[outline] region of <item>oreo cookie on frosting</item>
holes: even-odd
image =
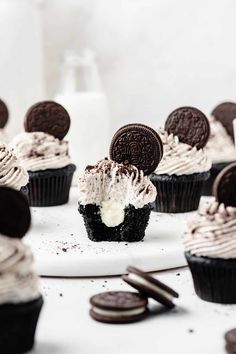
[[[7,107],[4,101],[0,99],[0,129],[3,129],[7,123],[8,121],[9,116],[9,112]]]
[[[114,161],[125,164],[126,165],[130,164],[136,167],[144,172],[144,175],[149,175],[154,172],[162,158],[163,154],[163,147],[161,139],[155,130],[143,124],[135,123],[126,125],[119,129],[115,134],[112,140],[110,147],[110,158]]]
[[[171,288],[166,285],[158,280],[147,273],[140,270],[134,267],[129,266],[127,269],[128,275],[122,276],[122,279],[131,286],[140,292],[143,296],[152,298],[163,305],[170,309],[174,307],[175,305],[173,301],[174,299],[179,297],[178,293]]]
[[[225,348],[228,354],[236,354],[236,328],[230,330],[225,333],[225,338],[226,346]]]
[[[213,194],[218,202],[224,204],[225,206],[236,207],[236,163],[232,163],[226,167],[219,173],[214,182],[213,187]]]
[[[203,148],[206,144],[208,140],[210,133],[210,128],[208,120],[202,112],[196,108],[192,107],[186,107],[181,107],[174,110],[168,117],[165,124],[165,130],[169,133],[167,134],[172,134],[178,136],[180,142],[185,143],[191,146],[196,146],[197,150]]]
[[[91,306],[90,315],[93,319],[100,322],[109,323],[126,323],[135,322],[144,318],[148,314],[147,306],[148,300],[139,293],[124,291],[110,291],[108,292],[104,292],[91,297],[90,302]]]
[[[27,200],[24,195],[20,192],[7,187],[0,187],[0,234],[10,237],[17,238],[21,238],[25,235],[29,228],[31,221],[31,216],[29,206]]]
[[[224,102],[215,107],[211,114],[215,119],[221,123],[226,130],[227,132],[234,141],[234,136],[233,121],[236,117],[236,103],[230,102]]]
[[[53,101],[43,101],[37,103],[30,107],[26,114],[24,124],[26,132],[43,132],[52,135],[60,140],[62,140],[65,136],[69,130],[70,126],[70,118],[68,113],[65,108],[61,105]]]

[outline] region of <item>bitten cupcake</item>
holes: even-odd
[[[70,189],[73,175],[75,170],[75,165],[71,163],[68,148],[68,142],[62,139],[69,131],[70,121],[68,113],[61,105],[51,101],[45,101],[36,104],[29,109],[26,115],[25,122],[25,128],[26,132],[19,135],[14,138],[11,144],[18,158],[29,174],[29,197],[30,205],[40,207],[61,205],[68,202]]]
[[[88,236],[93,241],[125,241],[130,242],[143,240],[145,234],[145,230],[149,220],[151,209],[151,204],[156,198],[156,189],[150,180],[148,176],[156,167],[161,159],[163,153],[161,140],[156,132],[147,126],[140,124],[131,124],[120,128],[113,138],[110,149],[110,155],[111,159],[105,159],[100,161],[94,166],[87,166],[84,174],[79,181],[79,211],[83,217]]]
[[[13,188],[14,189],[19,191],[20,190],[25,193],[26,193],[27,189],[26,186],[29,180],[28,173],[20,163],[15,155],[11,149],[7,148],[4,144],[0,143],[0,186],[4,186]]]
[[[185,255],[192,274],[195,290],[198,296],[204,300],[219,303],[236,303],[236,162],[223,169],[215,180],[213,190],[215,197],[213,201],[207,203],[200,208],[196,217],[193,221],[189,223],[187,232],[184,236]]]
[[[209,157],[213,163],[211,170],[211,175],[209,179],[204,183],[203,192],[204,195],[211,195],[212,191],[212,187],[215,179],[219,172],[228,165],[236,160],[236,152],[234,140],[233,125],[233,121],[236,117],[236,104],[231,102],[226,102],[219,105],[214,109],[209,118],[210,128],[210,136],[206,145],[206,151]]]
[[[207,119],[203,113],[197,109],[192,107],[182,107],[171,113],[167,119],[165,126],[165,130],[158,131],[162,141],[164,151],[162,160],[151,176],[151,181],[156,187],[158,195],[154,203],[154,211],[170,213],[181,213],[196,210],[199,204],[203,183],[210,175],[211,162],[207,156],[204,147],[208,139],[209,133],[209,124]]]
[[[1,353],[8,354],[18,354],[27,352],[33,347],[36,328],[39,315],[43,304],[43,300],[39,290],[38,278],[34,271],[32,254],[29,248],[20,240],[26,233],[30,225],[30,212],[28,204],[26,200],[22,194],[12,189],[0,186],[0,290],[0,335]]]

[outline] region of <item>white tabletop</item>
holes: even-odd
[[[148,348],[148,354],[170,354],[174,353],[185,354],[224,354],[224,340],[223,336],[226,330],[236,327],[236,306],[213,304],[202,301],[195,295],[190,274],[187,268],[168,270],[154,274],[161,280],[165,282],[179,292],[180,298],[176,301],[177,305],[175,309],[167,312],[160,306],[151,301],[150,304],[154,314],[143,321],[134,324],[120,325],[103,324],[96,322],[89,317],[89,297],[99,292],[110,290],[127,290],[131,288],[122,281],[120,277],[68,279],[56,278],[42,278],[42,287],[45,303],[39,323],[37,335],[37,343],[33,353],[38,354],[107,354],[143,354]]]

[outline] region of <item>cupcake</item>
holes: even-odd
[[[8,354],[16,354],[28,352],[33,347],[36,328],[40,312],[43,304],[43,300],[39,290],[38,278],[34,271],[32,254],[28,246],[24,245],[21,239],[28,230],[30,223],[30,212],[28,204],[26,200],[22,194],[12,189],[5,187],[0,187],[0,212],[1,216],[0,223],[0,304],[1,332],[0,337],[1,349],[1,353]]]
[[[195,108],[191,107],[182,107],[171,113],[167,119],[165,126],[165,130],[158,131],[162,141],[164,151],[162,160],[154,172],[151,176],[151,181],[156,187],[158,195],[153,205],[156,212],[175,213],[181,213],[196,210],[199,204],[203,183],[210,175],[211,162],[207,156],[204,147],[207,141],[209,134],[209,125],[207,119],[202,112]]]
[[[51,101],[45,101],[34,105],[27,111],[25,122],[25,128],[26,132],[19,135],[14,138],[11,144],[18,158],[22,165],[29,173],[29,201],[31,206],[36,206],[40,207],[61,205],[68,202],[70,189],[73,175],[75,170],[75,165],[71,163],[68,148],[68,142],[63,139],[69,129],[70,123],[70,119],[66,110],[60,105]]]
[[[223,169],[216,179],[213,187],[215,199],[202,206],[198,211],[197,215],[188,225],[188,229],[183,239],[185,250],[185,254],[193,279],[195,290],[198,296],[202,299],[208,301],[227,304],[236,303],[236,162]]]
[[[8,121],[9,116],[9,112],[7,107],[3,100],[0,99],[0,143],[4,143],[7,144],[9,140],[7,135],[5,131],[5,127]]]
[[[130,124],[120,129],[115,135],[111,143],[110,152],[111,159],[105,159],[100,161],[94,166],[87,166],[84,174],[79,181],[79,211],[83,217],[88,236],[93,241],[123,241],[130,242],[139,241],[143,239],[145,235],[145,230],[148,224],[151,210],[151,204],[155,199],[157,194],[156,189],[150,180],[148,176],[156,167],[162,156],[162,143],[157,133],[150,128],[141,124]]]
[[[19,190],[26,194],[27,194],[27,187],[26,187],[29,179],[27,171],[24,168],[20,163],[19,161],[11,149],[7,148],[3,143],[0,143],[0,186],[4,186],[13,188],[14,189],[19,191]]]
[[[236,118],[236,104],[234,103],[227,102],[219,105],[214,109],[209,118],[210,128],[210,136],[208,141],[206,145],[206,151],[209,157],[213,163],[211,170],[211,176],[204,184],[202,193],[205,195],[211,195],[212,191],[212,187],[215,179],[219,172],[228,165],[236,160],[236,152],[234,140],[233,125],[233,119]]]

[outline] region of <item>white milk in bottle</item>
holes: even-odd
[[[71,52],[66,53],[62,69],[62,75],[60,89],[54,100],[66,107],[71,119],[71,125],[70,130],[66,138],[69,142],[69,149],[72,161],[78,167],[72,184],[77,184],[78,180],[78,176],[81,176],[86,166],[94,164],[99,160],[107,156],[109,151],[110,129],[110,120],[106,94],[105,94],[102,88],[93,52],[86,50],[81,57]]]

